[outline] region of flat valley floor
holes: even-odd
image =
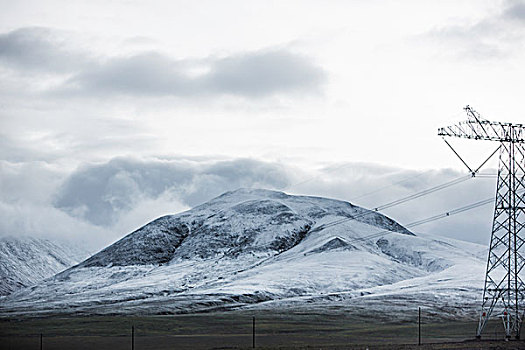
[[[256,321],[256,348],[263,349],[452,349],[525,349],[525,341],[503,341],[502,327],[498,321],[488,324],[483,341],[473,340],[477,322],[465,320],[436,322],[428,318],[422,318],[421,333],[422,346],[418,346],[418,332],[417,309],[403,321],[390,321],[383,315],[365,315],[353,316],[343,312],[317,313],[286,311],[281,313],[257,310],[185,315],[139,316],[89,316],[30,318],[8,318],[3,315],[0,319],[0,349],[40,349],[42,341],[42,349],[91,349],[102,350],[137,349],[251,349],[253,344],[253,316]],[[134,342],[132,345],[132,326],[134,330]]]

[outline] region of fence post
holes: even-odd
[[[252,347],[255,348],[255,336],[256,332],[255,327],[255,317],[253,317],[252,320]]]
[[[421,307],[419,307],[418,310],[418,345],[421,345]]]
[[[131,349],[134,350],[134,326],[132,325],[131,344]]]

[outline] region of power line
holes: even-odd
[[[356,197],[350,198],[350,201],[355,201],[355,200],[363,198],[388,188],[392,187],[396,185],[407,181],[413,179],[417,178],[434,170],[432,169],[431,169],[413,176],[411,176],[395,182],[367,193],[362,194]]]
[[[484,178],[497,177],[497,174],[482,174],[478,173],[474,176],[471,174],[463,176],[446,183],[433,187],[411,195],[373,208],[374,211],[380,211],[409,201],[446,188],[463,182],[473,177]],[[362,194],[349,200],[352,201],[365,197],[409,180],[417,178],[433,170],[432,169],[416,175],[405,178],[401,180],[367,193]],[[288,186],[286,190],[302,184],[309,182],[322,176],[323,175],[319,175]],[[352,164],[344,164],[328,171],[331,172],[350,166]]]
[[[467,211],[489,204],[495,201],[496,197],[492,197],[479,201],[475,202],[459,208],[453,209],[449,211],[423,219],[412,222],[408,224],[404,225],[404,227],[409,228],[417,226],[431,222],[458,214]],[[348,241],[349,243],[354,242],[366,240],[377,237],[382,236],[389,234],[394,233],[394,231],[388,230],[385,230],[375,233],[362,237],[355,238]],[[525,191],[518,191],[517,194],[525,193]]]
[[[370,192],[365,193],[349,199],[351,201],[355,201],[355,200],[363,198],[380,191],[394,186],[412,179],[414,179],[433,171],[433,169],[428,170],[416,175],[407,177],[395,182],[377,189]],[[325,174],[319,174],[321,175],[314,176],[293,184],[287,186],[283,190],[287,190],[295,187],[309,182],[319,178]],[[331,173],[335,171],[340,170],[354,164],[350,163],[346,163],[348,164],[343,164],[337,167],[326,170],[326,172]]]
[[[404,227],[409,228],[417,226],[451,216],[470,210],[483,206],[490,203],[494,203],[495,197],[492,197],[458,208],[436,215],[423,219],[415,221],[411,223],[404,225]],[[385,230],[362,237],[358,237],[348,241],[349,243],[354,242],[366,240],[388,234],[394,233],[394,231],[388,230]]]
[[[452,186],[463,182],[473,177],[470,174],[455,179],[453,180],[413,194],[409,196],[402,198],[380,206],[375,208],[371,211],[367,211],[356,216],[348,217],[336,220],[320,226],[315,230],[319,230],[327,228],[338,225],[351,220],[356,220],[381,210],[392,207],[429,194]]]
[[[379,206],[373,209],[375,211],[379,211],[398,205],[417,198],[421,197],[434,192],[441,190],[468,180],[473,177],[470,174],[465,176],[461,177],[440,185],[430,188],[408,196]]]
[[[484,205],[495,202],[495,196],[487,199],[477,202],[471,204],[460,208],[454,209],[450,211],[443,213],[424,219],[411,223],[404,227],[411,227],[423,224],[429,222],[433,221],[453,215],[466,211],[477,208]]]

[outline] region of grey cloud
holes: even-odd
[[[285,168],[280,164],[268,163],[247,159],[224,161],[202,162],[147,160],[116,158],[107,163],[98,165],[87,165],[70,175],[56,194],[54,205],[73,216],[77,216],[97,225],[109,226],[117,222],[120,216],[132,210],[141,201],[148,199],[155,199],[166,195],[183,204],[191,207],[204,202],[226,191],[244,187],[284,188],[289,182],[289,176]]]
[[[509,3],[508,1],[508,6],[503,13],[503,17],[520,21],[525,21],[525,2],[521,1],[510,1]]]
[[[109,229],[102,227],[91,225],[87,222],[71,216],[64,212],[49,205],[29,203],[7,203],[0,200],[0,235],[5,236],[26,236],[44,238],[50,239],[56,241],[67,241],[81,245],[88,249],[95,251],[106,245],[112,243],[118,236]]]
[[[274,50],[272,51],[258,51],[218,59],[212,58],[204,60],[176,60],[156,52],[152,52],[126,57],[116,57],[94,66],[89,66],[69,81],[65,87],[66,91],[74,91],[79,94],[97,95],[104,94],[116,94],[146,96],[205,96],[227,94],[249,97],[265,96],[278,93],[311,92],[317,91],[325,79],[325,73],[321,68],[313,64],[305,57],[291,53],[285,50]],[[199,75],[191,75],[190,70],[193,65],[200,65],[206,67],[206,72]]]
[[[71,93],[83,95],[105,95],[109,94],[140,95],[150,96],[155,95],[189,95],[195,89],[191,80],[185,76],[179,63],[157,53],[152,52],[129,57],[113,58],[102,63],[84,68],[80,73],[69,80],[61,90],[66,94]]]
[[[489,14],[475,22],[470,24],[460,24],[448,25],[432,29],[419,39],[429,40],[442,46],[446,49],[440,51],[440,55],[446,55],[461,59],[472,59],[480,61],[485,61],[495,59],[506,59],[510,58],[517,47],[521,47],[525,41],[525,3],[520,0],[516,1],[511,0],[502,2],[500,9]]]
[[[0,160],[0,200],[5,202],[16,203],[28,202],[33,204],[38,203],[46,203],[52,195],[65,176],[64,174],[49,163],[40,161],[12,162],[5,160]]]
[[[3,160],[0,163],[0,236],[26,236],[46,238],[59,241],[72,241],[96,249],[111,242],[115,237],[108,228],[98,227],[80,219],[72,217],[65,212],[53,207],[50,203],[57,188],[67,175],[67,172],[48,163],[39,161],[21,162],[11,162]]]
[[[375,207],[465,175],[451,170],[436,170],[423,172],[363,163],[350,163],[309,172],[278,163],[265,162],[252,159],[219,160],[198,158],[147,159],[117,158],[105,163],[96,165],[88,164],[73,172],[57,169],[44,162],[18,163],[0,162],[0,235],[27,235],[52,238],[66,238],[86,243],[97,249],[159,216],[180,211],[204,202],[226,191],[244,187],[279,189],[292,194],[323,196],[345,200],[367,208]],[[463,183],[404,204],[386,210],[382,212],[403,224],[405,224],[494,196],[495,180],[474,178]],[[488,206],[414,228],[415,232],[424,232],[487,244],[490,234],[493,206]]]
[[[0,132],[0,159],[8,161],[18,162],[23,161],[28,161],[32,159],[42,159],[41,155],[39,154],[35,157],[35,152],[32,152],[22,145],[14,140],[8,135]]]
[[[61,40],[57,31],[39,27],[28,27],[0,34],[0,63],[19,70],[20,72],[33,71],[45,74],[61,74],[71,76],[65,83],[49,92],[55,96],[95,96],[99,97],[119,95],[138,96],[166,96],[189,97],[215,96],[226,94],[251,98],[272,95],[280,93],[317,92],[326,79],[326,72],[307,57],[293,53],[286,49],[263,50],[234,54],[224,57],[193,58],[181,60],[153,51],[143,51],[129,56],[96,57],[89,53],[72,49],[66,40]],[[200,74],[193,73],[195,66],[202,70]]]
[[[213,63],[211,72],[203,79],[210,90],[234,94],[247,95],[265,95],[276,92],[287,91],[305,91],[317,89],[326,77],[322,69],[314,65],[305,57],[292,54],[284,50],[276,51],[259,52],[221,59]]]
[[[0,132],[0,159],[16,163],[24,163],[38,160],[40,161],[49,162],[56,161],[56,159],[64,156],[64,153],[45,146],[52,140],[55,144],[59,143],[64,136],[59,134],[45,135],[37,139],[34,139],[29,142],[23,137],[27,135],[17,135],[14,137],[10,135]],[[69,152],[72,149],[68,149]]]
[[[0,35],[0,61],[11,66],[24,70],[28,70],[55,73],[68,73],[86,64],[89,60],[86,56],[69,49],[58,37],[56,31],[41,27],[26,27],[6,33]]]
[[[182,158],[140,160],[129,158],[117,158],[103,164],[93,165],[87,164],[72,172],[45,162],[16,162],[0,161],[0,235],[24,235],[61,240],[70,240],[99,249],[159,216],[176,213],[204,202],[227,191],[243,187],[284,188],[290,180],[289,168],[277,163],[271,163],[248,159],[221,160],[205,158],[186,157]]]
[[[72,216],[103,228],[113,227],[125,217],[137,216],[144,220],[175,212],[181,204],[187,208],[200,204],[226,191],[244,187],[278,189],[289,193],[330,197],[348,201],[367,208],[372,208],[457,178],[465,174],[450,170],[437,170],[424,172],[360,163],[350,163],[320,170],[314,174],[277,163],[271,163],[248,159],[221,161],[188,159],[168,160],[153,159],[143,160],[120,158],[99,165],[87,165],[72,173],[56,193],[54,206]],[[471,179],[466,182],[401,205],[385,210],[385,214],[405,225],[418,220],[494,196],[494,179]],[[489,238],[493,207],[489,205],[471,212],[430,223],[413,229],[485,244]],[[140,213],[156,202],[155,210],[150,210],[149,216]],[[146,221],[136,221],[135,228]],[[305,182],[301,177],[309,177]],[[128,232],[123,228],[121,234]]]

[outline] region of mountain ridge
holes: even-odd
[[[200,312],[258,307],[291,307],[298,300],[307,300],[308,307],[325,307],[327,303],[340,304],[345,307],[386,295],[396,298],[399,294],[395,286],[406,282],[424,280],[426,284],[444,292],[462,286],[469,298],[458,299],[457,303],[470,300],[482,286],[478,274],[471,272],[484,265],[478,254],[486,249],[474,244],[414,234],[393,220],[379,213],[341,201],[319,197],[295,196],[268,190],[241,189],[226,193],[188,211],[159,218],[133,232],[77,265],[34,287],[16,292],[0,304],[0,312],[5,314],[36,313],[126,313],[155,314]],[[403,286],[403,299],[418,298],[423,287],[413,288]],[[37,302],[43,295],[47,297],[46,303]],[[374,307],[385,308],[378,300]],[[434,303],[435,296],[424,296]],[[327,299],[326,295],[338,296]]]

